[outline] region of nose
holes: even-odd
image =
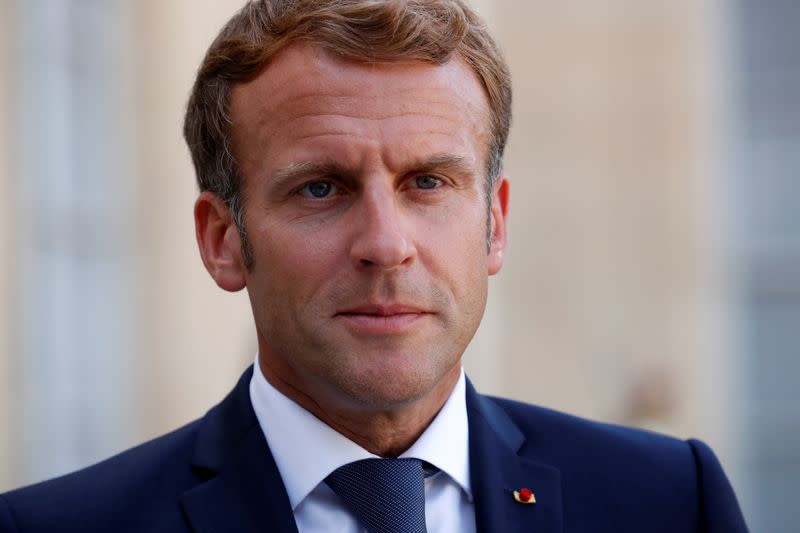
[[[403,211],[395,192],[389,187],[381,188],[375,187],[363,191],[353,223],[353,237],[350,253],[354,267],[358,269],[371,268],[389,269],[409,265],[417,255],[410,228],[410,221]]]

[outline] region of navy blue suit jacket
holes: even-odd
[[[478,533],[576,533],[580,532],[735,533],[747,531],[733,492],[712,450],[697,440],[683,441],[641,431],[592,422],[521,403],[481,396],[468,383],[467,392],[471,470]],[[203,418],[173,432],[76,473],[0,495],[0,533],[180,532],[283,533],[296,532],[292,511],[278,471],[251,406],[248,388],[252,370],[246,372],[232,393]],[[515,502],[513,489],[532,488],[537,504],[527,505]]]

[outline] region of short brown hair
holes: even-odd
[[[201,65],[189,99],[184,125],[184,135],[191,153],[200,190],[213,192],[228,204],[241,236],[244,261],[250,266],[253,260],[244,225],[244,197],[237,165],[231,149],[229,108],[232,85],[254,79],[273,55],[292,42],[304,40],[346,59],[364,62],[388,62],[400,60],[415,60],[440,65],[458,55],[470,66],[486,90],[491,114],[491,138],[487,159],[487,195],[501,171],[502,157],[508,134],[511,112],[511,86],[508,68],[496,44],[479,16],[460,0],[250,0],[223,28],[211,45]]]

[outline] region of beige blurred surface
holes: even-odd
[[[148,289],[141,309],[140,326],[145,335],[142,386],[148,393],[143,397],[146,416],[143,433],[152,437],[202,414],[227,393],[246,364],[252,362],[255,352],[255,339],[251,324],[249,305],[245,293],[229,294],[217,288],[203,267],[195,243],[192,210],[197,191],[188,150],[182,136],[183,113],[196,70],[208,46],[225,21],[241,6],[241,2],[228,0],[180,0],[165,2],[151,0],[137,3],[136,34],[143,37],[136,52],[138,76],[136,106],[142,111],[139,116],[139,197],[147,213],[140,226],[140,247],[144,251],[138,284]]]
[[[736,465],[735,428],[739,422],[730,388],[739,364],[724,349],[725,320],[717,222],[708,212],[717,209],[715,133],[720,118],[708,98],[719,77],[713,2],[700,9],[691,0],[582,2],[485,0],[475,3],[487,17],[511,64],[515,93],[514,120],[505,169],[511,183],[510,248],[504,270],[492,282],[487,316],[464,360],[468,373],[482,391],[537,403],[604,420],[655,427],[683,436],[699,436],[708,441],[735,472]],[[138,294],[135,400],[140,412],[130,444],[169,430],[204,413],[227,392],[254,355],[255,341],[246,294],[226,294],[215,286],[201,265],[194,241],[192,211],[196,190],[188,153],[181,136],[182,116],[194,73],[209,42],[240,2],[232,0],[148,0],[135,3],[133,25],[135,65],[136,165],[136,280],[131,280]],[[14,418],[14,389],[10,383],[14,352],[9,340],[13,299],[5,297],[14,274],[12,241],[25,231],[3,222],[0,235],[0,401],[0,426],[6,436],[25,421]],[[30,480],[9,477],[16,451],[4,439],[0,441],[0,489]],[[9,146],[9,95],[0,83],[0,146]],[[0,166],[7,191],[11,154],[0,149]],[[0,34],[7,35],[2,26],[9,3],[0,3]],[[0,214],[8,216],[7,195],[0,195]],[[9,62],[8,54],[0,56],[0,68]]]
[[[595,2],[586,4],[541,2],[514,3],[514,9],[497,9],[494,20],[514,73],[516,100],[514,127],[506,164],[512,184],[511,246],[507,268],[497,282],[503,317],[504,376],[498,390],[595,417],[623,421],[625,398],[640,376],[659,372],[677,394],[668,422],[678,434],[699,434],[718,442],[723,422],[725,367],[719,364],[716,324],[717,252],[707,211],[718,209],[708,169],[714,167],[707,139],[715,118],[701,99],[716,74],[710,55],[714,38],[694,2]]]

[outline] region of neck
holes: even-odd
[[[450,372],[430,391],[422,397],[400,405],[377,408],[339,401],[326,395],[321,389],[318,394],[312,395],[303,391],[311,388],[295,386],[292,380],[285,378],[278,372],[260,355],[258,360],[260,370],[269,383],[286,396],[300,405],[326,424],[371,453],[383,457],[397,457],[408,449],[429,426],[451,394],[460,376],[461,371],[459,364]]]

